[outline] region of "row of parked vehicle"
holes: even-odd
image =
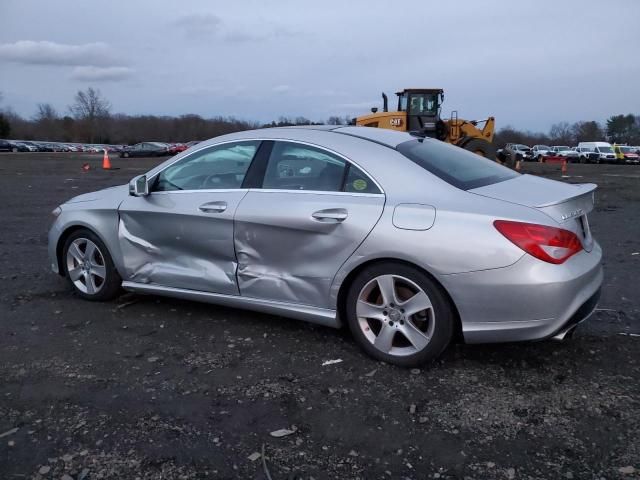
[[[576,147],[561,146],[535,145],[531,147],[523,144],[509,143],[502,149],[498,150],[497,155],[500,160],[523,161],[535,161],[542,162],[562,160],[577,163],[601,163],[640,164],[640,146],[634,146],[611,144],[607,142],[580,142]]]
[[[179,153],[199,143],[199,141],[192,141],[185,143],[176,143],[154,142],[143,142],[122,148],[119,152],[120,157],[126,158],[131,157],[146,157],[172,155]]]
[[[186,143],[146,142],[136,144],[131,146],[121,145],[91,144],[68,143],[16,140],[4,140],[0,139],[0,152],[76,152],[99,153],[106,151],[110,153],[117,153],[122,157],[134,157],[175,155],[200,142],[194,141]]]

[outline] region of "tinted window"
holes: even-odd
[[[397,145],[397,150],[412,161],[443,180],[460,189],[467,190],[501,182],[515,177],[519,174],[495,162],[458,147],[435,140],[412,140]]]
[[[260,141],[249,141],[247,142],[237,142],[206,148],[185,157],[162,171],[158,176],[153,191],[193,190],[208,189],[231,189],[240,188],[246,173],[259,145]]]
[[[270,156],[264,178],[262,187],[266,189],[301,190],[328,191],[341,191],[344,179],[346,164],[344,160],[328,152],[314,147],[286,142],[276,142]]]

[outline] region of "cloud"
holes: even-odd
[[[62,44],[48,41],[41,41],[21,40],[13,43],[0,44],[0,59],[17,63],[37,65],[109,65],[114,63],[113,56],[108,45],[100,42],[77,45]]]
[[[285,93],[290,91],[291,89],[292,88],[288,85],[278,85],[274,87],[273,87],[272,91],[275,93]]]
[[[288,37],[297,34],[289,29],[282,26],[266,26],[262,24],[258,26],[238,25],[233,22],[225,22],[219,16],[208,13],[193,13],[184,15],[170,23],[172,25],[178,27],[183,30],[184,34],[188,37],[214,37],[228,43],[240,43],[257,42],[280,37]]]
[[[131,77],[134,71],[131,68],[119,66],[106,67],[88,66],[79,66],[74,68],[71,74],[71,78],[76,80],[96,82],[105,81],[121,81]]]
[[[216,35],[220,33],[220,29],[223,23],[219,16],[208,13],[194,13],[184,15],[172,22],[172,25],[176,26],[182,29],[187,35],[196,37]]]

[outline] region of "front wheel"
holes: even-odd
[[[125,158],[129,158],[130,154],[128,152],[124,152],[122,156]]]
[[[75,232],[66,240],[63,250],[63,262],[65,274],[77,294],[85,299],[95,301],[103,301],[110,300],[116,297],[120,291],[121,279],[115,267],[109,252],[103,242],[91,231],[82,229]]]
[[[454,315],[450,304],[439,286],[428,276],[415,268],[402,264],[386,262],[365,268],[355,279],[349,289],[346,302],[347,320],[351,331],[357,343],[371,356],[382,361],[404,367],[411,367],[423,364],[439,356],[450,343],[454,333]]]

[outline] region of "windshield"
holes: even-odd
[[[538,150],[550,150],[550,147],[546,145],[540,145],[536,146]]]
[[[520,144],[514,146],[518,150],[529,150],[530,148],[528,146]]]
[[[623,147],[619,147],[622,152],[625,153],[635,153],[634,149],[630,148],[632,147],[625,146],[621,146]]]
[[[464,149],[436,140],[411,140],[400,144],[396,148],[399,152],[421,167],[450,184],[463,190],[468,190],[504,181],[519,176],[519,174],[488,159]]]
[[[613,151],[611,147],[607,146],[599,146],[597,148],[600,153],[613,153]]]
[[[556,146],[555,148],[559,151],[565,151],[570,150],[570,147],[566,146]]]
[[[436,115],[438,110],[438,99],[437,94],[411,94],[410,99],[409,114],[416,115]]]

